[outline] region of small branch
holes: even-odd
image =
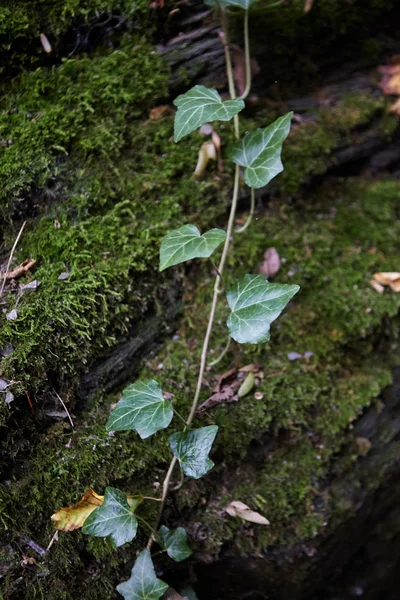
[[[250,211],[247,219],[244,225],[241,227],[235,230],[235,233],[243,233],[249,226],[251,224],[255,209],[255,192],[254,188],[250,188],[251,190],[251,202]]]
[[[26,220],[22,225],[15,241],[10,254],[6,269],[5,274],[3,278],[2,286],[0,292],[0,297],[3,295],[7,274],[9,271],[10,266],[13,256],[14,252],[16,248],[23,231],[26,223]]]
[[[74,424],[71,417],[69,412],[65,404],[62,399],[59,395],[55,390],[53,387],[53,390],[55,394],[59,400],[67,414],[67,415],[72,427],[74,427]]]
[[[25,274],[36,264],[36,260],[32,259],[26,259],[26,260],[22,262],[19,266],[12,270],[5,273],[4,278],[7,282],[7,280],[15,279]]]

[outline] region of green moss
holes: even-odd
[[[226,285],[248,270],[255,272],[266,248],[274,245],[284,261],[277,281],[300,283],[302,292],[273,327],[271,344],[262,346],[235,346],[219,367],[206,374],[211,387],[217,376],[233,364],[259,363],[264,374],[257,389],[264,397],[256,400],[253,392],[240,401],[210,410],[201,423],[217,423],[220,428],[215,447],[216,468],[209,478],[183,486],[168,509],[167,516],[177,509],[188,518],[188,528],[196,540],[195,523],[201,522],[201,532],[208,532],[201,549],[217,555],[221,544],[230,541],[238,552],[263,551],[268,545],[294,544],[300,539],[313,536],[325,526],[331,509],[323,481],[330,477],[331,461],[339,452],[350,459],[340,462],[343,476],[354,466],[358,452],[351,424],[390,381],[387,356],[382,352],[370,358],[375,334],[381,330],[381,322],[398,313],[400,296],[388,291],[381,295],[368,286],[373,271],[393,269],[398,250],[400,186],[396,183],[351,181],[345,187],[329,181],[310,198],[293,206],[271,203],[267,215],[256,219],[250,231],[235,239],[235,255],[230,255]],[[144,442],[131,433],[108,436],[103,429],[113,397],[104,399],[101,395],[91,412],[77,417],[73,431],[66,422],[53,425],[23,464],[17,479],[0,489],[0,520],[8,528],[7,539],[26,535],[45,546],[51,535],[50,514],[59,507],[76,501],[89,486],[101,493],[107,484],[152,495],[162,479],[169,453],[163,432]],[[126,576],[132,548],[113,553],[101,540],[90,541],[77,532],[65,535],[38,568],[48,571],[47,578],[37,579],[34,570],[24,582],[50,600],[55,588],[59,598],[70,598],[73,590],[83,590],[86,598],[112,597],[114,583]],[[173,401],[182,415],[188,409],[192,397],[201,345],[199,331],[204,330],[211,290],[208,268],[198,264],[185,286],[185,317],[178,332],[143,368],[138,377],[156,377],[174,396]],[[249,526],[224,515],[223,509],[232,498],[239,499],[267,516],[272,524],[249,535]],[[211,348],[216,354],[224,346],[226,307],[220,303]],[[315,355],[308,360],[288,361],[287,352],[311,350]],[[161,124],[149,124],[140,130],[156,138]],[[14,560],[7,584],[10,590],[19,572]],[[102,571],[96,579],[86,578],[88,566]],[[181,193],[190,185],[207,188],[211,183],[197,184],[185,180]],[[55,230],[49,217],[49,240],[64,230]],[[143,514],[152,517],[154,508],[150,503]],[[67,245],[62,244],[58,250],[61,258]],[[171,207],[170,220],[179,219]],[[86,236],[89,249],[94,242],[91,236]],[[206,497],[210,499],[205,508],[201,500]],[[210,394],[205,387],[202,401]],[[165,156],[166,165],[176,173]],[[19,588],[19,597],[24,597],[23,588]],[[65,203],[66,214],[72,208]],[[221,490],[221,480],[228,490]],[[168,120],[164,125],[171,132]]]
[[[151,30],[151,12],[148,3],[142,0],[93,0],[83,3],[76,0],[65,0],[61,2],[54,0],[37,0],[29,2],[18,0],[8,7],[5,2],[0,8],[0,52],[2,68],[7,73],[16,73],[23,67],[32,67],[51,62],[55,55],[59,60],[59,53],[69,53],[81,48],[79,44],[85,40],[85,33],[89,34],[87,44],[82,47],[86,52],[96,41],[96,35],[90,36],[90,27],[97,28],[97,37],[102,29],[102,23],[108,21],[108,32],[112,26],[110,17],[115,16],[115,22],[122,21],[125,29],[135,27],[145,32]],[[40,33],[47,35],[52,47],[52,53],[47,56],[44,52],[40,42]]]
[[[13,82],[12,90],[3,98],[0,108],[0,135],[3,141],[1,152],[1,165],[0,172],[3,183],[0,195],[0,209],[4,218],[25,201],[26,194],[46,184],[50,186],[59,173],[60,165],[71,152],[84,169],[100,158],[107,164],[112,164],[118,157],[125,142],[124,135],[127,121],[138,117],[151,105],[166,94],[166,72],[159,57],[145,40],[132,36],[126,36],[119,49],[108,53],[104,56],[86,57],[64,60],[60,66],[51,69],[41,68],[33,72],[24,74]]]

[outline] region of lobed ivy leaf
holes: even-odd
[[[246,168],[244,178],[247,185],[253,188],[260,188],[265,186],[278,174],[283,171],[281,156],[282,145],[290,130],[291,118],[294,113],[291,112],[279,118],[265,129],[259,129],[247,135],[228,150],[228,155],[234,163]]]
[[[206,5],[215,7],[216,6],[228,7],[229,6],[235,7],[239,7],[247,11],[249,7],[258,0],[205,0]]]
[[[177,562],[183,561],[193,553],[187,543],[187,536],[186,531],[183,527],[179,527],[173,530],[168,529],[165,525],[162,525],[158,533],[158,540],[161,546],[166,550],[169,557]]]
[[[197,479],[206,474],[215,464],[207,457],[210,451],[218,430],[218,426],[208,426],[202,428],[190,430],[173,434],[169,438],[170,447],[174,455],[179,461],[183,472],[188,476]]]
[[[129,542],[135,538],[137,529],[137,520],[131,509],[125,496],[120,490],[108,486],[105,491],[104,501],[103,505],[95,509],[86,519],[83,525],[82,531],[86,534],[98,537],[105,537],[110,536],[117,547]]]
[[[160,252],[160,265],[159,270],[162,271],[171,266],[185,262],[194,258],[207,258],[211,256],[214,251],[226,238],[226,232],[215,228],[201,235],[197,227],[193,225],[185,225],[180,228],[172,231],[162,238]]]
[[[268,341],[270,325],[280,314],[290,300],[300,289],[298,285],[293,285],[269,283],[263,275],[252,275],[248,274],[234,285],[227,293],[228,304],[232,312],[228,318],[227,323],[231,335],[238,343],[256,343]]]
[[[121,431],[124,430],[136,430],[140,437],[144,439],[150,436],[159,430],[167,427],[171,422],[173,415],[173,410],[170,402],[162,397],[162,389],[156,381],[152,380],[147,380],[130,385],[123,392],[123,396],[111,414],[106,425],[107,430]]]
[[[200,85],[196,85],[187,92],[178,96],[174,101],[177,110],[174,123],[174,140],[177,142],[204,124],[213,121],[228,121],[245,107],[243,100],[238,99],[222,101],[221,97],[216,90]]]
[[[116,589],[126,600],[158,600],[165,593],[168,588],[168,584],[157,578],[155,572],[149,549],[145,549],[138,557],[132,569],[130,579],[123,583],[118,585]]]

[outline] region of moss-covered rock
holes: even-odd
[[[176,509],[190,531],[198,551],[218,556],[222,544],[233,543],[236,552],[261,551],[272,545],[292,545],[311,537],[326,528],[333,510],[325,483],[331,474],[332,459],[339,452],[349,452],[353,459],[342,463],[343,474],[367,451],[352,435],[352,424],[390,381],[390,351],[370,356],[383,322],[398,313],[400,297],[388,290],[380,296],[368,283],[374,271],[394,269],[398,252],[400,187],[396,182],[365,183],[354,179],[347,185],[329,182],[303,204],[280,206],[280,202],[271,203],[266,215],[259,215],[250,231],[235,239],[235,249],[227,273],[227,284],[242,273],[256,270],[266,248],[276,246],[284,263],[276,280],[301,284],[301,291],[292,306],[273,328],[271,344],[262,346],[235,346],[221,364],[206,375],[210,387],[218,374],[233,365],[260,364],[264,375],[254,395],[254,390],[242,400],[208,411],[202,422],[220,425],[215,449],[216,469],[208,478],[183,487],[166,513],[173,522]],[[100,398],[91,413],[78,415],[73,431],[67,422],[53,425],[23,465],[17,478],[1,488],[1,519],[7,530],[5,540],[13,542],[28,537],[45,547],[53,530],[48,516],[58,507],[77,500],[90,485],[100,492],[109,482],[131,492],[157,490],[169,452],[163,432],[144,442],[131,433],[108,436],[103,427],[113,398]],[[71,598],[79,586],[87,598],[112,597],[112,587],[122,574],[123,565],[131,559],[129,548],[114,555],[106,544],[86,541],[79,533],[63,534],[59,545],[39,564],[46,576],[37,579],[36,566],[26,573],[22,584],[15,582],[19,568],[12,562],[5,588],[10,597],[24,597],[24,585],[49,598]],[[197,267],[185,289],[185,314],[181,328],[159,353],[147,362],[139,377],[156,377],[166,390],[175,393],[173,401],[180,413],[185,413],[191,401],[201,346],[198,333],[205,325],[211,285],[207,268]],[[272,521],[270,527],[257,529],[249,536],[249,526],[223,515],[223,507],[234,497],[263,512]],[[224,346],[226,307],[221,302],[211,348],[216,353]],[[287,353],[313,351],[313,357],[291,362]],[[209,497],[206,507],[198,500]],[[206,387],[201,398],[207,399]],[[68,564],[68,577],[63,573]]]

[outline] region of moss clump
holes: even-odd
[[[137,118],[151,105],[166,94],[166,72],[159,57],[145,40],[134,36],[126,36],[118,49],[108,53],[104,56],[82,57],[63,61],[61,65],[52,69],[42,68],[24,74],[13,82],[11,91],[3,97],[0,108],[0,136],[2,140],[0,173],[3,183],[0,195],[0,212],[4,218],[19,207],[23,211],[26,195],[47,184],[51,186],[49,179],[56,177],[66,156],[72,153],[75,161],[79,161],[83,169],[88,168],[93,160],[100,158],[106,163],[112,164],[118,157],[125,142],[124,135],[127,121]]]
[[[13,75],[23,67],[30,68],[59,59],[61,51],[64,57],[75,50],[87,51],[94,45],[97,39],[111,30],[118,24],[117,31],[123,24],[125,29],[135,26],[145,32],[151,25],[150,9],[148,3],[142,0],[93,0],[83,3],[76,0],[65,0],[61,2],[54,0],[38,0],[27,2],[17,0],[13,2],[4,2],[0,8],[0,44],[1,70]],[[49,56],[45,55],[39,39],[42,32],[47,36],[52,46],[52,52]],[[91,26],[93,31],[91,36]]]

